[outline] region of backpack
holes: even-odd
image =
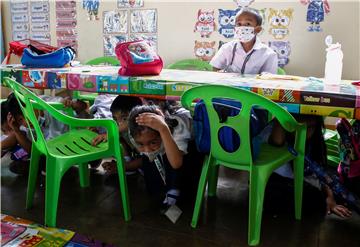
[[[194,109],[193,124],[195,139],[196,146],[199,152],[208,154],[210,151],[210,129],[209,120],[204,102],[202,100],[197,103],[196,104]],[[237,101],[226,99],[213,99],[214,110],[218,113],[221,124],[226,121],[227,117],[234,116],[238,115],[241,109],[241,103]],[[240,139],[237,133],[233,129],[226,127],[222,127],[219,132],[219,141],[224,150],[231,153],[237,150],[240,144]],[[256,136],[259,134],[262,129],[262,122],[254,108],[253,107],[251,111],[250,126],[250,135],[252,142],[252,153],[254,160],[259,152],[261,142],[257,140]]]
[[[133,41],[121,43],[117,43],[115,50],[116,55],[120,62],[121,66],[118,72],[119,75],[126,76],[154,75],[159,75],[163,67],[163,62],[160,56],[158,56],[149,44],[142,40],[138,41]]]
[[[338,171],[341,181],[343,182],[348,179],[351,179],[356,177],[360,177],[360,120],[356,120],[351,126],[347,119],[343,118],[337,122],[336,127],[340,137],[339,140],[339,146],[340,162],[338,167]]]

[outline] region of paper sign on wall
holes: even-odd
[[[76,50],[77,50],[77,23],[76,18],[77,14],[76,9],[76,0],[57,0],[55,4],[56,12],[56,28],[57,42],[57,46],[61,47],[64,46],[70,46]]]
[[[310,23],[309,27],[306,29],[310,32],[321,32],[322,30],[319,23],[324,21],[324,15],[329,13],[330,11],[330,6],[327,0],[300,0],[301,3],[308,6],[307,8],[307,12],[306,21]]]
[[[127,11],[125,10],[122,10],[118,11],[107,11],[103,12],[104,19],[103,24],[103,29],[104,33],[127,33],[128,22],[127,21]]]
[[[104,36],[103,41],[104,39],[104,55],[107,56],[116,56],[115,52],[115,48],[118,43],[122,43],[127,41],[128,39],[127,35],[106,35],[108,36]]]
[[[157,32],[157,11],[154,9],[149,9],[145,10],[132,10],[130,16],[130,20],[131,32],[134,33],[153,33]]]
[[[119,8],[136,7],[143,7],[144,3],[144,1],[142,0],[117,0],[118,9]]]
[[[205,42],[195,41],[194,52],[196,57],[204,61],[210,61],[213,56],[215,55],[216,51],[215,45],[216,43],[215,41],[209,42]]]
[[[277,53],[278,57],[278,66],[282,68],[289,63],[289,58],[291,51],[290,42],[288,41],[269,41],[269,47],[275,51]]]
[[[198,12],[197,17],[197,21],[195,25],[194,32],[199,32],[201,36],[201,37],[205,37],[209,38],[212,32],[214,32],[216,27],[215,21],[214,10],[210,11],[199,9]]]
[[[270,8],[269,11],[270,12],[268,18],[269,23],[270,27],[269,32],[275,39],[284,39],[289,33],[289,28],[288,30],[291,21],[293,17],[293,10],[292,8],[286,9],[282,9],[278,10]]]

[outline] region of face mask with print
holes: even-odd
[[[141,152],[141,154],[146,155],[150,161],[150,162],[154,161],[157,156],[159,155],[163,155],[165,152],[165,150],[163,145],[161,142],[161,145],[159,149],[155,151],[151,152]]]
[[[235,38],[239,39],[241,43],[242,42],[245,43],[251,41],[255,36],[255,31],[254,27],[248,26],[237,26],[239,27],[235,27]]]

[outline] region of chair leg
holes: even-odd
[[[26,202],[26,208],[28,209],[33,206],[33,201],[36,185],[37,178],[38,174],[39,167],[40,153],[36,148],[35,146],[32,146],[31,155],[30,165],[28,181],[27,195]]]
[[[217,190],[218,176],[219,168],[218,164],[216,167],[214,164],[210,164],[209,169],[208,186],[208,196],[213,197],[217,196],[216,195]]]
[[[45,225],[51,227],[55,227],[56,225],[56,220],[58,201],[59,194],[61,181],[61,175],[60,171],[57,170],[58,166],[58,165],[55,160],[49,159],[47,159],[47,164],[53,164],[47,166],[46,174],[45,197]]]
[[[123,162],[121,158],[122,157],[117,157],[117,167],[119,179],[120,189],[122,202],[123,206],[123,210],[124,216],[125,221],[130,221],[131,217],[130,207],[129,202],[128,192],[126,178]]]
[[[295,217],[297,220],[301,220],[302,210],[302,204],[303,188],[304,168],[304,157],[299,155],[294,161],[294,180],[295,210]]]
[[[207,179],[209,170],[209,167],[212,159],[210,155],[205,159],[203,166],[198,187],[198,189],[195,203],[194,210],[192,218],[191,225],[194,229],[197,226],[199,215],[202,203],[204,196]]]
[[[266,184],[267,178],[258,173],[254,168],[250,173],[249,207],[249,213],[248,236],[248,245],[253,246],[258,245],[260,240],[261,225],[264,195]]]
[[[90,183],[89,180],[90,173],[89,172],[88,163],[81,163],[83,164],[79,164],[79,170],[80,182],[80,186],[84,188],[84,187],[88,187]]]

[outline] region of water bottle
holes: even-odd
[[[328,47],[326,50],[327,54],[326,54],[325,75],[324,83],[329,84],[340,84],[341,80],[343,62],[342,64],[343,57],[343,53],[341,49],[341,44],[337,43],[333,44],[332,42],[332,38],[331,36],[327,36],[325,40],[325,42]]]

